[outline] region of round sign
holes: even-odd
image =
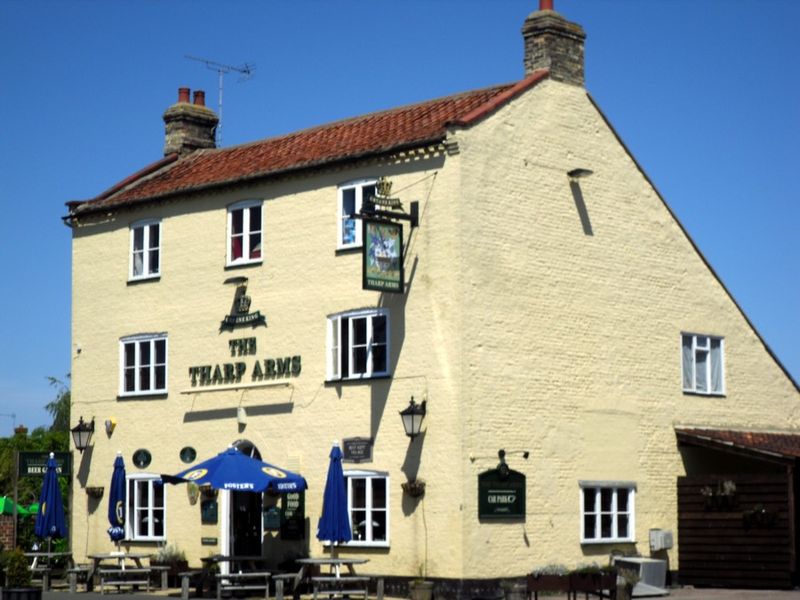
[[[139,449],[134,452],[132,459],[135,466],[139,468],[146,468],[151,462],[152,458],[151,454],[148,450],[144,449]]]
[[[180,452],[180,456],[181,460],[185,463],[190,463],[194,461],[196,457],[196,450],[192,447],[187,446],[182,448]]]
[[[262,471],[268,475],[278,478],[285,478],[288,476],[284,472],[272,467],[262,467]]]

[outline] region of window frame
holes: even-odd
[[[156,542],[167,541],[167,487],[161,479],[160,475],[149,473],[137,473],[126,476],[125,534],[126,541],[147,542]],[[138,531],[138,521],[135,517],[137,510],[146,510],[149,514],[148,530],[145,534]],[[153,530],[153,512],[161,509],[162,517],[162,535],[154,535]],[[148,497],[148,503],[146,507],[141,507],[138,482],[147,481]],[[154,487],[159,484],[162,489],[161,495],[162,503],[160,507],[154,505],[155,497]]]
[[[228,206],[226,210],[227,227],[226,232],[226,263],[227,267],[262,263],[264,252],[264,200],[251,199],[236,202]],[[242,244],[242,257],[237,259],[232,257],[233,223],[234,212],[243,211],[242,224],[242,236],[243,240],[256,233],[260,236],[259,248],[260,246],[259,256],[254,258],[250,254],[249,244]],[[251,228],[251,209],[256,207],[260,208],[260,221],[257,231]]]
[[[680,343],[681,369],[681,385],[684,393],[708,396],[722,396],[726,395],[725,370],[725,341],[723,336],[685,332],[681,332]],[[702,391],[697,388],[697,375],[698,353],[705,353],[706,357],[705,365],[707,389]],[[714,354],[712,350],[714,341],[719,342],[719,369],[720,389],[716,390],[712,389],[713,383],[713,367],[712,362]],[[691,387],[686,387],[687,376],[684,343],[685,338],[691,338]],[[699,346],[698,338],[706,338],[707,346]]]
[[[129,260],[128,281],[138,281],[158,278],[161,274],[161,252],[163,229],[161,219],[145,219],[130,224]],[[143,247],[142,249],[143,259],[142,263],[143,273],[138,275],[134,273],[135,261],[135,237],[137,229],[143,229]],[[154,250],[158,252],[158,261],[154,272],[151,263],[151,254]],[[151,232],[154,226],[158,227],[158,244],[152,245],[152,236]]]
[[[327,342],[326,381],[339,381],[360,380],[391,376],[391,323],[389,310],[385,308],[372,308],[343,312],[327,316]],[[354,346],[352,329],[354,319],[367,318],[366,346],[367,358],[366,372],[354,374],[353,369],[355,362],[353,355]],[[385,319],[385,342],[373,343],[374,320],[377,316]],[[373,349],[377,345],[383,345],[385,349],[385,369],[378,371],[374,370]],[[346,347],[343,346],[342,322],[347,321]],[[343,355],[347,351],[347,373],[342,373]]]
[[[580,525],[580,543],[589,545],[596,544],[623,543],[635,543],[635,523],[636,505],[635,501],[637,489],[636,483],[628,481],[579,481]],[[606,538],[602,538],[602,522],[601,515],[611,513],[612,517],[612,530],[618,533],[618,518],[620,514],[628,514],[628,535],[624,537],[615,536]],[[588,513],[596,515],[595,522],[595,532],[598,537],[586,537],[586,519],[587,513],[585,503],[585,490],[595,489],[595,510]],[[612,505],[611,511],[603,511],[601,503],[601,490],[609,490],[613,490]],[[626,490],[628,494],[628,506],[627,511],[618,511],[618,490]]]
[[[377,178],[364,178],[350,181],[339,185],[337,192],[337,229],[336,227],[337,250],[343,250],[355,248],[361,248],[363,244],[362,235],[362,228],[358,220],[346,217],[344,210],[345,192],[349,190],[355,190],[354,203],[354,208],[355,214],[359,213],[363,205],[363,192],[365,187],[375,186],[377,182]],[[345,221],[354,221],[354,241],[349,243],[344,241],[344,225]]]
[[[140,334],[119,338],[119,397],[128,397],[146,396],[167,393],[168,387],[169,361],[169,350],[168,335],[164,332],[154,334]],[[135,374],[143,368],[141,361],[141,342],[150,342],[150,359],[149,363],[151,387],[145,390],[140,389],[140,378]],[[164,388],[156,388],[156,369],[162,364],[156,362],[156,342],[164,340]],[[134,390],[130,391],[126,390],[126,372],[127,368],[134,368]],[[134,364],[130,367],[126,363],[126,348],[127,344],[134,344]]]
[[[353,539],[344,545],[359,547],[377,547],[386,548],[390,547],[391,516],[390,483],[390,476],[388,472],[368,470],[344,470],[346,489],[348,517],[351,524]],[[365,519],[367,526],[368,538],[363,540],[355,539],[356,533],[352,525],[353,521],[352,513],[353,509],[353,503],[352,483],[353,479],[365,479],[368,485],[365,493],[367,506],[362,509],[366,512]],[[385,540],[374,540],[370,539],[372,535],[373,512],[380,511],[385,512]],[[386,503],[386,507],[377,509],[372,506],[372,488],[374,480],[381,480],[385,486],[384,495]]]

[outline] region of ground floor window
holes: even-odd
[[[630,482],[580,482],[581,494],[581,543],[600,543],[630,541],[634,541],[634,510],[635,484]]]
[[[166,527],[165,518],[166,514],[165,487],[159,476],[155,475],[138,475],[127,478],[127,503],[126,524],[127,532],[126,539],[136,541],[161,541],[166,539]]]
[[[349,545],[380,546],[389,546],[389,474],[369,471],[350,471],[345,473],[347,488],[348,507],[353,538]]]

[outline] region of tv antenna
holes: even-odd
[[[219,122],[216,131],[216,140],[217,146],[221,146],[222,142],[223,110],[223,97],[224,75],[228,73],[235,72],[240,73],[239,82],[246,81],[253,77],[253,72],[255,69],[255,65],[246,63],[240,66],[227,65],[211,60],[185,54],[185,58],[203,63],[209,69],[218,72],[218,112]]]

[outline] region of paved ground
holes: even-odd
[[[708,589],[681,588],[672,590],[665,600],[800,600],[800,590],[787,591],[759,590],[730,590]],[[179,598],[180,594],[179,590],[170,590],[166,592],[156,591],[149,594],[112,593],[103,595],[96,592],[90,593],[80,592],[72,596],[66,591],[43,592],[43,600],[158,600],[166,597]]]

